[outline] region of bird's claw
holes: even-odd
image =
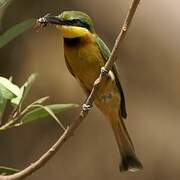
[[[106,76],[107,74],[108,76],[109,70],[104,67],[102,67],[101,70],[102,75]]]
[[[85,103],[82,105],[82,109],[85,113],[86,112],[90,110],[92,106]]]

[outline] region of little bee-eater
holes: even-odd
[[[82,12],[78,11],[65,11],[57,16],[47,15],[44,17],[39,19],[39,23],[46,25],[47,24],[55,24],[57,29],[62,33],[64,41],[64,50],[65,60],[67,67],[72,75],[76,78],[85,92],[87,97],[92,90],[94,81],[98,78],[102,67],[104,66],[110,55],[110,51],[106,45],[96,33],[91,19],[88,15]],[[106,82],[100,91],[99,95],[95,100],[95,104],[102,112],[106,116],[110,123],[112,127],[119,149],[121,156],[120,171],[136,171],[142,168],[142,164],[138,159],[135,153],[134,147],[131,140],[125,125],[123,118],[126,118],[127,116],[125,104],[125,99],[121,84],[120,82],[119,75],[116,65],[114,65],[112,71],[109,72],[108,77]]]

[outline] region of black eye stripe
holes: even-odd
[[[73,19],[71,20],[67,20],[63,22],[67,25],[73,26],[77,26],[82,27],[89,29],[87,30],[90,30],[90,26],[85,22],[79,19]]]
[[[85,24],[85,23],[78,19],[76,20],[75,21],[75,25],[84,26]]]

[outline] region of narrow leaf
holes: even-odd
[[[25,91],[25,87],[21,87],[20,90],[20,92],[18,96],[14,98],[11,99],[11,103],[14,105],[19,105],[19,104],[21,101],[23,97],[23,95]]]
[[[7,101],[8,100],[4,98],[1,92],[0,90],[0,126],[2,122],[2,119],[6,105]]]
[[[32,104],[41,104],[47,100],[48,98],[49,100],[49,96],[45,96],[47,97],[43,97],[33,102]]]
[[[30,90],[32,86],[32,85],[34,82],[37,76],[37,74],[32,74],[24,84],[21,88],[20,91],[20,93],[18,97],[12,99],[11,102],[11,103],[15,105],[19,105],[20,101],[22,103],[25,98]]]
[[[1,166],[0,167],[0,174],[3,175],[8,175],[13,174],[19,172],[19,170],[12,168]]]
[[[44,106],[39,104],[35,104],[37,105],[34,105],[34,107],[38,107],[43,109],[47,112],[48,112],[51,117],[56,121],[63,130],[65,130],[65,127],[64,126],[58,118],[54,113],[48,106]]]
[[[11,0],[0,0],[0,8],[2,8],[10,3],[10,1],[13,1]]]
[[[28,29],[34,26],[34,25],[36,21],[35,19],[31,19],[24,21],[14,26],[8,30],[3,34],[0,37],[0,48],[1,48],[7,44],[9,42],[22,33]]]
[[[31,74],[27,81],[24,83],[23,87],[25,87],[24,99],[26,97],[32,86],[37,77],[37,75],[38,74],[34,73],[32,74]]]
[[[46,101],[49,97],[47,96],[45,97],[43,97],[35,101],[26,107],[21,113],[22,117],[23,116],[28,112],[29,112],[30,109],[34,108],[35,105],[37,105],[41,104]]]
[[[20,91],[19,87],[14,84],[9,80],[3,77],[0,77],[0,89],[2,96],[6,99],[11,99],[15,97],[19,96],[20,92]]]
[[[7,99],[4,98],[1,91],[0,92],[0,126],[2,123],[3,118],[2,120],[3,116],[7,103]],[[12,77],[11,78],[10,76],[9,81],[12,82]]]
[[[25,114],[20,120],[21,123],[22,121],[22,124],[32,122],[39,119],[45,118],[45,117],[49,116],[49,111],[48,113],[45,109],[39,108],[37,108]],[[78,107],[78,105],[76,104],[54,104],[52,105],[44,106],[49,108],[47,109],[49,109],[55,114],[62,112]]]

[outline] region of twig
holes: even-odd
[[[123,39],[128,29],[133,17],[135,13],[140,0],[133,0],[125,20],[122,28],[117,38],[110,57],[109,59],[105,65],[102,69],[99,77],[94,83],[93,89],[92,90],[90,94],[82,108],[82,109],[77,119],[65,130],[63,134],[55,144],[44,154],[35,162],[23,170],[19,172],[12,175],[2,176],[0,176],[0,180],[18,180],[23,179],[31,174],[36,171],[44,165],[46,164],[46,163],[58,150],[74,132],[79,126],[82,121],[84,120],[88,113],[99,91],[106,79],[107,79],[109,70],[111,70],[112,67],[117,58],[117,51],[120,47]]]

